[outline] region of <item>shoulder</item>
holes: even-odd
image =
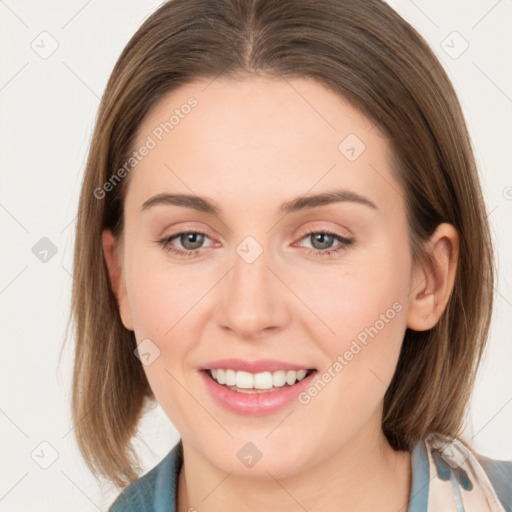
[[[108,512],[151,512],[161,510],[175,511],[175,500],[178,476],[182,461],[182,445],[180,440],[164,458],[164,459],[148,472],[127,487],[122,491],[108,510]]]
[[[477,458],[480,464],[486,473],[496,493],[506,512],[512,512],[512,460],[510,461],[497,460],[478,454]]]

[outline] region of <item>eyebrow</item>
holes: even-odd
[[[353,192],[345,190],[334,190],[318,194],[299,197],[282,203],[279,209],[280,212],[286,214],[335,203],[344,202],[349,202],[363,205],[377,210],[375,203],[365,197]],[[180,194],[160,193],[146,200],[141,207],[141,211],[145,211],[154,206],[159,205],[174,205],[193,209],[210,214],[219,215],[222,211],[219,205],[205,198],[194,195]]]

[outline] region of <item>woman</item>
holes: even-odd
[[[125,488],[110,510],[247,510],[462,511],[510,510],[512,506],[512,463],[479,456],[462,436],[463,420],[488,331],[492,303],[493,255],[476,166],[462,112],[450,81],[424,40],[383,1],[176,0],[164,3],[137,31],[119,58],[102,99],[82,188],[76,234],[72,312],[76,322],[76,358],[73,391],[73,409],[79,446],[92,471]],[[180,434],[181,440],[148,475],[138,475],[136,455],[130,444],[145,405],[159,403]]]

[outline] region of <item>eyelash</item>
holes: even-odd
[[[340,242],[339,245],[334,248],[323,250],[321,250],[306,248],[306,254],[316,256],[331,256],[336,253],[340,252],[353,244],[354,239],[346,238],[328,230],[317,230],[311,229],[304,233],[299,240],[313,234],[325,234],[333,237]],[[170,241],[184,234],[190,233],[202,235],[209,238],[207,234],[200,231],[192,230],[185,230],[169,236],[155,242],[162,246],[165,251],[185,257],[194,257],[201,249],[189,250],[191,251],[178,249],[174,247],[170,244]]]

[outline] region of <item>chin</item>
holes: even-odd
[[[272,478],[279,479],[289,477],[307,469],[307,462],[312,459],[315,452],[313,445],[310,441],[306,443],[299,434],[295,440],[288,437],[287,442],[276,439],[264,438],[269,435],[267,430],[263,435],[251,435],[245,434],[225,443],[219,444],[213,449],[210,445],[202,455],[212,464],[222,471],[237,477],[267,480]],[[307,448],[307,454],[300,448]]]

